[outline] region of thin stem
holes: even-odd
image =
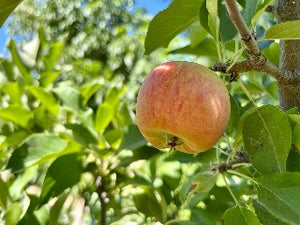
[[[252,103],[255,108],[257,109],[258,107],[253,99],[251,95],[248,91],[247,89],[242,82],[241,79],[238,79],[238,83],[241,88],[244,92],[248,98]]]
[[[256,38],[253,34],[251,34],[237,6],[236,0],[225,0],[226,9],[227,9],[229,17],[236,28],[241,37],[241,38],[245,45],[248,51],[248,59],[244,61],[240,62],[233,62],[234,66],[232,63],[219,63],[213,66],[213,70],[225,73],[239,73],[251,71],[255,71],[268,73],[279,81],[288,79],[291,80],[295,78],[290,74],[286,74],[285,72],[269,61],[268,61],[266,57],[262,55],[259,48],[257,43]]]
[[[247,47],[249,51],[250,54],[258,55],[261,53],[260,52],[259,48],[255,39],[251,34],[239,10],[237,6],[236,0],[225,0],[226,9],[227,9],[229,17],[239,33],[241,35],[242,39]]]
[[[252,164],[250,163],[237,163],[232,165],[232,169],[233,169],[244,166],[252,166]]]
[[[226,161],[227,165],[230,161],[231,160],[233,160],[236,154],[239,150],[239,148],[235,148],[230,154],[228,158],[227,159],[227,163]]]
[[[229,186],[228,182],[227,181],[225,176],[223,174],[222,176],[225,183],[226,187],[228,190],[234,201],[238,207],[242,207],[241,206],[238,200],[235,196],[233,192]]]
[[[255,184],[258,185],[260,184],[254,179],[244,174],[234,170],[227,170],[228,173],[241,177],[245,178],[245,179],[249,180]]]

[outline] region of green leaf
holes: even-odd
[[[239,107],[240,107],[235,99],[231,96],[230,97],[231,108],[230,117],[227,128],[226,128],[228,132],[232,133],[233,132],[237,129],[240,116]]]
[[[51,207],[50,212],[50,219],[49,224],[52,225],[60,225],[59,221],[59,217],[62,213],[63,206],[67,198],[69,193],[67,192],[62,194],[58,197],[58,198],[54,205]]]
[[[104,132],[105,129],[113,119],[117,111],[119,100],[121,96],[125,93],[126,88],[122,86],[121,90],[118,90],[118,89],[114,87],[108,93],[103,104],[98,107],[96,115],[95,124],[95,128],[100,134]]]
[[[14,10],[19,4],[23,0],[1,0],[0,3],[0,27],[1,27],[7,18]]]
[[[199,56],[212,57],[210,58],[217,59],[218,57],[217,49],[216,46],[216,41],[210,38],[205,38],[196,46],[195,47],[191,47],[190,45],[177,49],[174,50],[169,53],[174,54],[191,54]]]
[[[43,72],[41,75],[40,80],[39,78],[40,84],[40,85],[44,87],[48,87],[49,85],[53,84],[53,83],[60,74],[62,72],[58,71],[52,71],[50,72]]]
[[[90,98],[102,85],[97,83],[93,83],[95,84],[90,84],[80,87],[80,92],[83,99],[82,101],[84,102],[81,104],[85,106]]]
[[[14,67],[15,66],[14,63],[9,60],[5,59],[1,57],[0,58],[0,64],[2,68],[0,69],[3,69],[4,74],[8,80],[12,82],[16,80],[16,73]]]
[[[198,194],[200,193],[204,195],[203,196],[211,190],[215,185],[217,178],[218,174],[212,171],[203,171],[205,172],[200,172],[188,178],[184,183],[181,189],[180,193],[180,197],[182,200],[186,200],[188,196],[193,196],[191,195],[195,193]]]
[[[272,3],[275,0],[264,0],[262,3],[260,0],[260,5],[259,3],[255,14],[252,18],[252,24],[257,24],[257,23],[261,16],[261,14],[265,12],[268,5]]]
[[[198,174],[194,177],[193,184],[195,186],[193,191],[198,192],[209,192],[214,186],[216,182],[217,178],[217,173],[216,173],[212,171],[205,171],[207,172],[202,172]]]
[[[20,222],[19,221],[18,225],[29,225],[27,224],[34,225],[46,225],[49,223],[47,223],[49,219],[49,214],[47,209],[45,205],[37,209],[38,203],[39,198],[35,195],[33,194],[29,194],[26,196],[28,196],[30,204],[26,211],[24,216]]]
[[[198,20],[194,23],[193,23],[189,31],[189,36],[191,49],[192,48],[196,47],[207,35],[209,33],[203,28]]]
[[[262,52],[263,55],[270,61],[276,65],[279,65],[279,43],[273,42],[269,47],[264,49]]]
[[[21,104],[21,97],[23,93],[23,91],[20,86],[17,82],[9,82],[11,83],[7,83],[3,84],[1,89],[6,93],[8,94],[10,98],[11,104]]]
[[[260,222],[264,225],[289,225],[279,220],[270,213],[265,207],[255,200],[253,202],[253,205],[255,209],[256,214],[259,219]]]
[[[223,217],[224,219],[225,225],[261,225],[258,219],[254,213],[250,210],[244,207],[240,207],[236,206],[235,207],[228,209],[225,213]]]
[[[289,40],[295,40],[300,39],[300,21],[298,20],[294,21],[291,21],[278,24],[275,25],[270,28],[266,31],[266,36],[265,34],[264,40],[272,39]]]
[[[236,29],[231,21],[228,16],[227,10],[224,4],[222,4],[222,1],[219,1],[218,8],[218,12],[220,20],[220,28],[219,26],[221,37],[222,37],[222,41],[225,42],[230,40],[237,34],[237,30]]]
[[[212,15],[213,16],[218,17],[218,0],[208,0],[210,1],[206,1],[206,7],[208,11],[208,13]]]
[[[13,170],[14,172],[20,170],[24,169],[24,168],[43,163],[58,156],[63,155],[69,153],[64,151],[68,145],[68,141],[65,140],[53,134],[44,134],[34,134],[28,137],[22,145],[13,152],[11,157],[8,162],[7,168]]]
[[[199,14],[200,23],[204,29],[205,28],[210,34],[210,30],[208,26],[208,16],[209,14],[207,9],[206,6],[205,2],[202,1],[200,5],[200,9]]]
[[[167,9],[160,12],[156,15],[150,23],[145,41],[145,54],[149,54],[160,47],[167,47],[170,42],[175,36],[183,31],[194,22],[198,19],[199,15],[199,11],[203,0],[174,0]]]
[[[4,209],[6,209],[7,205],[7,200],[9,196],[7,184],[2,180],[1,175],[0,177],[0,207]]]
[[[248,27],[249,26],[250,26],[252,19],[256,12],[256,8],[257,6],[258,0],[254,0],[250,1],[246,1],[246,5],[244,10],[242,14],[243,17]]]
[[[5,141],[5,145],[6,143],[8,148],[9,145],[10,147],[14,147],[18,146],[23,142],[25,138],[27,138],[30,134],[29,132],[22,130],[18,130],[20,131],[16,131],[8,136],[7,137]],[[2,146],[1,144],[0,146]]]
[[[23,174],[18,174],[18,176],[14,181],[9,187],[9,193],[11,197],[12,200],[15,201],[19,200],[21,196],[24,192],[24,190],[29,182],[30,182],[37,172],[38,167],[33,167],[26,169]]]
[[[84,146],[88,146],[91,144],[97,144],[98,141],[97,138],[96,134],[82,124],[67,124],[64,126],[68,129],[72,130],[73,135],[74,139]]]
[[[146,139],[143,137],[138,128],[136,125],[130,125],[126,130],[124,133],[124,135],[121,144],[119,148],[120,150],[125,149],[136,149],[143,146],[147,143]]]
[[[292,150],[291,150],[288,157],[287,162],[287,171],[294,172],[300,172],[300,152]]]
[[[55,43],[54,43],[50,46],[48,55],[47,55],[43,57],[43,61],[45,66],[45,70],[49,72],[51,72],[53,70],[56,63],[61,53],[62,47],[63,47],[63,43],[57,42]]]
[[[95,128],[99,133],[103,133],[105,129],[109,124],[112,120],[114,116],[115,108],[113,105],[107,103],[103,103],[105,104],[100,105],[97,111],[96,115]]]
[[[12,122],[25,128],[26,128],[30,120],[33,116],[32,112],[19,105],[14,105],[4,108],[0,109],[0,118],[2,118],[4,120]]]
[[[119,108],[116,117],[114,119],[114,124],[117,124],[120,129],[121,127],[121,129],[130,125],[134,123],[134,114],[132,110],[124,100]]]
[[[8,48],[10,51],[12,58],[13,62],[23,76],[25,80],[27,83],[31,83],[32,78],[29,70],[26,65],[25,65],[18,52],[16,48],[15,43],[11,38],[8,45]]]
[[[7,211],[6,211],[4,216],[5,220],[6,223],[4,224],[11,225],[17,225],[20,220],[22,213],[22,207],[21,203],[17,202],[14,202]]]
[[[83,110],[81,102],[82,102],[82,98],[79,91],[77,89],[70,87],[58,87],[53,90],[59,97],[62,101],[62,105],[65,107],[73,110],[79,114]]]
[[[43,88],[38,86],[30,86],[29,88],[28,86],[28,91],[44,105],[46,109],[54,115],[57,115],[59,111],[59,106],[55,98]]]
[[[119,89],[115,87],[114,87],[108,91],[107,95],[105,99],[105,101],[106,103],[114,105],[118,103],[121,97],[126,91],[126,87],[124,86],[120,89]]]
[[[164,222],[166,218],[166,204],[163,198],[160,193],[156,190],[153,190],[153,189],[146,186],[139,186],[141,187],[141,191],[140,192],[133,195],[133,200],[136,207],[138,211],[144,214],[148,217],[154,217],[159,221]]]
[[[289,115],[288,115],[290,119],[290,120],[294,122],[293,129],[293,143],[299,150],[300,148],[300,115],[298,114],[291,114]]]
[[[260,108],[256,109],[245,118],[242,129],[245,148],[253,165],[260,173],[264,174],[278,172],[284,172],[286,169],[286,162],[289,152],[292,140],[291,128],[290,127],[289,122],[285,114],[275,106],[267,105]]]
[[[75,184],[79,182],[81,174],[82,174],[83,170],[81,157],[77,154],[71,154],[65,155],[60,157],[53,162],[49,168],[46,174],[45,180],[44,180],[40,198],[40,204],[46,203],[52,197],[58,196],[60,194],[67,188],[74,186]]]
[[[292,225],[296,225],[300,224],[300,194],[300,173],[292,172],[288,172],[286,173],[281,173],[266,175],[258,178],[257,180],[259,183],[258,190],[258,201],[276,217]]]

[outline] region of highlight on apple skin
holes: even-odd
[[[203,66],[196,63],[175,61],[162,64],[153,69],[145,79],[139,91],[136,109],[136,116],[137,124],[143,136],[149,142],[155,147],[159,149],[171,148],[183,152],[192,154],[205,151],[211,148],[220,138],[225,130],[229,120],[230,114],[230,101],[229,94],[222,79],[212,71]]]

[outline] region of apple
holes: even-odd
[[[226,128],[230,115],[230,101],[229,94],[222,79],[214,72],[199,64],[190,62],[181,62],[175,61],[162,64],[153,69],[145,79],[138,93],[136,111],[136,118],[138,127],[145,139],[155,147],[159,149],[171,148],[183,152],[192,154],[202,152],[211,148],[220,138]]]

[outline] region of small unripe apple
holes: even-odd
[[[155,147],[160,149],[169,148],[192,154],[205,151],[211,148],[220,138],[226,128],[230,115],[230,101],[228,92],[221,78],[212,71],[198,64],[189,62],[168,62],[158,66],[147,76],[140,89],[137,100],[136,117],[138,127],[145,138]]]

